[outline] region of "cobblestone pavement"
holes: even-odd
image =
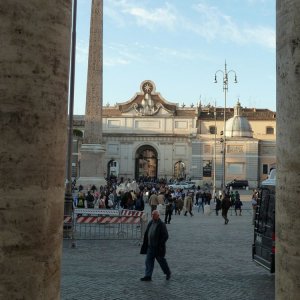
[[[171,280],[167,281],[156,261],[152,282],[141,282],[140,278],[144,276],[144,264],[145,256],[139,254],[140,247],[139,241],[125,240],[105,240],[77,241],[75,249],[71,248],[70,241],[65,240],[63,246],[62,274],[61,287],[61,299],[158,299],[195,299],[204,300],[219,299],[226,300],[275,299],[274,292],[274,276],[251,260],[251,246],[253,238],[253,228],[251,224],[251,214],[245,212],[242,216],[229,215],[229,224],[225,225],[221,216],[216,216],[214,212],[209,216],[205,216],[194,208],[194,217],[173,214],[171,224],[166,225],[169,231],[169,239],[167,243],[167,253],[166,257],[172,272]],[[250,203],[244,202],[244,207],[250,207]]]

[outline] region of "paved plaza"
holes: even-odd
[[[77,240],[75,249],[71,248],[71,244],[69,240],[64,240],[63,249],[61,291],[61,299],[65,300],[72,299],[137,299],[194,299],[209,300],[213,299],[246,300],[275,299],[274,292],[274,274],[255,264],[251,257],[251,247],[253,239],[253,228],[251,224],[251,214],[247,211],[241,216],[229,215],[229,224],[225,225],[221,216],[216,216],[214,210],[211,215],[206,216],[194,209],[194,216],[172,215],[171,224],[167,225],[169,233],[169,239],[167,243],[167,253],[166,257],[172,272],[171,280],[167,281],[156,261],[152,282],[141,282],[140,278],[144,276],[144,267],[145,256],[139,254],[140,248],[140,241],[128,240]],[[244,207],[250,208],[250,202],[244,201]]]

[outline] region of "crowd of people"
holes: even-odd
[[[125,209],[143,211],[147,203],[151,208],[151,211],[164,209],[163,213],[165,217],[165,223],[171,224],[172,214],[179,215],[183,212],[184,217],[188,215],[193,216],[193,208],[196,207],[199,213],[201,210],[204,214],[206,208],[210,210],[211,204],[213,200],[216,215],[219,215],[220,209],[225,222],[224,224],[228,224],[229,220],[227,214],[231,207],[235,212],[236,216],[242,216],[242,203],[239,192],[227,190],[212,194],[210,190],[206,187],[202,188],[198,186],[193,189],[188,190],[180,189],[175,190],[169,186],[170,182],[164,179],[157,180],[146,178],[142,178],[138,181],[124,180],[122,177],[119,181],[115,178],[107,181],[107,185],[98,188],[94,185],[90,185],[84,189],[81,185],[77,186],[75,180],[73,183],[74,206],[78,208],[113,209]]]

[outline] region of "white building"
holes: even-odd
[[[206,107],[180,107],[175,103],[168,102],[156,90],[155,84],[149,80],[141,82],[140,89],[131,99],[124,103],[103,107],[102,115],[103,129],[103,143],[106,148],[104,159],[105,170],[103,174],[107,177],[111,175],[133,179],[143,176],[148,177],[169,178],[192,178],[201,184],[205,183],[212,184],[215,178],[217,188],[221,186],[224,174],[223,135],[221,135],[224,130],[224,108]],[[256,187],[267,175],[269,170],[275,163],[275,147],[276,113],[266,109],[243,109],[238,101],[234,109],[226,108],[226,120],[225,140],[226,144],[225,159],[225,182],[235,179],[248,179],[250,187]],[[84,116],[74,116],[74,128],[84,131]],[[80,162],[80,155],[74,159],[73,163]]]

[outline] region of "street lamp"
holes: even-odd
[[[222,73],[223,77],[223,89],[225,101],[224,108],[224,121],[223,140],[223,171],[222,184],[222,188],[225,189],[226,183],[226,106],[228,87],[228,75],[231,73],[235,74],[234,75],[234,83],[237,83],[237,79],[236,72],[233,70],[231,70],[227,71],[227,65],[225,60],[225,67],[224,71],[222,70],[217,70],[215,73],[215,79],[214,83],[217,83],[217,73]]]
[[[216,196],[216,136],[217,132],[216,121],[217,112],[216,111],[216,102],[215,100],[214,111],[214,157],[213,162],[214,160],[213,167],[213,171],[214,169],[213,176],[213,195]]]

